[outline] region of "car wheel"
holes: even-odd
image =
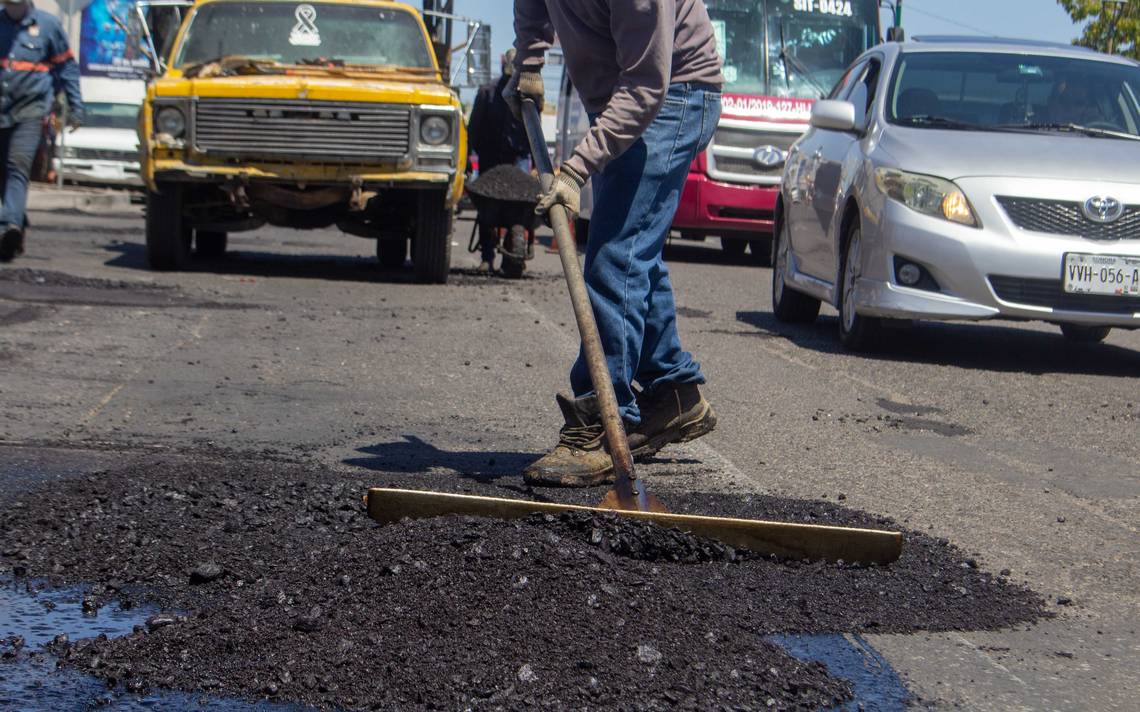
[[[450,269],[451,237],[453,216],[446,204],[443,193],[436,191],[420,191],[417,200],[417,226],[412,248],[416,280],[422,283],[430,283],[443,284],[447,282]]]
[[[786,284],[790,248],[785,220],[774,239],[773,250],[772,300],[774,316],[780,321],[787,323],[811,323],[816,320],[821,306],[820,301],[794,289]]]
[[[189,260],[192,237],[192,232],[186,225],[182,215],[183,199],[181,187],[173,184],[160,185],[157,192],[147,192],[146,207],[145,232],[148,262],[152,269],[160,271],[175,271],[185,269]]]
[[[844,346],[854,351],[868,351],[879,343],[882,326],[881,319],[861,315],[857,313],[854,301],[854,291],[862,270],[862,250],[861,229],[857,224],[849,232],[843,253],[838,309],[840,313],[839,326],[840,339]]]
[[[224,256],[227,248],[228,237],[226,232],[218,231],[206,231],[198,230],[195,234],[195,252],[199,257],[214,258],[218,258]]]
[[[383,268],[388,269],[398,269],[404,266],[407,255],[408,248],[407,239],[378,239],[376,249],[378,261]]]
[[[760,238],[751,240],[748,243],[753,263],[762,267],[768,267],[772,265],[772,238]]]
[[[1095,326],[1087,326],[1075,324],[1061,324],[1060,326],[1063,336],[1068,340],[1075,343],[1085,343],[1090,344],[1103,342],[1108,336],[1111,330],[1111,327]]]
[[[739,258],[743,256],[748,246],[748,241],[743,239],[721,237],[721,246],[724,253],[729,256],[735,258]]]

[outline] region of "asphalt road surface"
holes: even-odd
[[[336,233],[268,229],[231,237],[229,257],[178,275],[146,270],[141,216],[33,213],[28,255],[0,272],[0,500],[50,478],[97,470],[133,455],[218,446],[307,458],[350,471],[466,471],[509,488],[521,484],[521,467],[554,443],[560,422],[553,400],[576,349],[576,336],[556,257],[541,247],[524,281],[474,275],[477,259],[465,251],[471,223],[457,224],[451,285],[414,285],[409,269],[383,272],[375,263],[372,242]],[[893,345],[875,356],[850,355],[837,347],[834,311],[807,328],[781,325],[770,314],[770,270],[724,257],[716,241],[674,244],[669,253],[685,344],[703,363],[721,426],[702,441],[667,451],[644,475],[671,487],[822,499],[877,513],[954,542],[994,572],[1006,569],[1044,596],[1057,617],[1020,630],[868,637],[918,698],[937,707],[1006,710],[1132,709],[1140,682],[1140,436],[1140,332],[1114,331],[1104,345],[1078,348],[1063,341],[1056,327],[1040,324],[921,325],[892,333]]]

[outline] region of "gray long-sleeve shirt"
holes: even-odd
[[[558,34],[569,74],[588,112],[601,115],[565,164],[585,177],[602,170],[608,163],[625,152],[644,132],[658,114],[670,83],[697,82],[720,86],[724,81],[714,31],[703,0],[515,0],[516,65],[521,68],[540,68],[544,63],[544,56]]]

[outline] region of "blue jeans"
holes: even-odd
[[[0,129],[0,165],[4,166],[3,185],[3,202],[0,208],[0,231],[13,227],[21,229],[25,227],[26,208],[29,178],[36,153],[43,135],[43,123],[42,118],[18,123],[11,127]]]
[[[640,414],[632,386],[635,381],[648,393],[666,383],[705,383],[699,364],[681,347],[671,282],[662,254],[691,163],[711,141],[721,114],[721,95],[715,88],[701,84],[683,83],[670,86],[661,112],[632,147],[591,178],[594,201],[584,265],[585,277],[621,414],[628,424],[640,423]],[[594,392],[584,357],[581,352],[571,371],[571,386],[577,398]]]

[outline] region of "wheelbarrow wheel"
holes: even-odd
[[[521,226],[513,226],[505,240],[504,253],[501,268],[504,275],[509,278],[516,279],[521,278],[526,268],[526,257],[528,245],[527,231]]]

